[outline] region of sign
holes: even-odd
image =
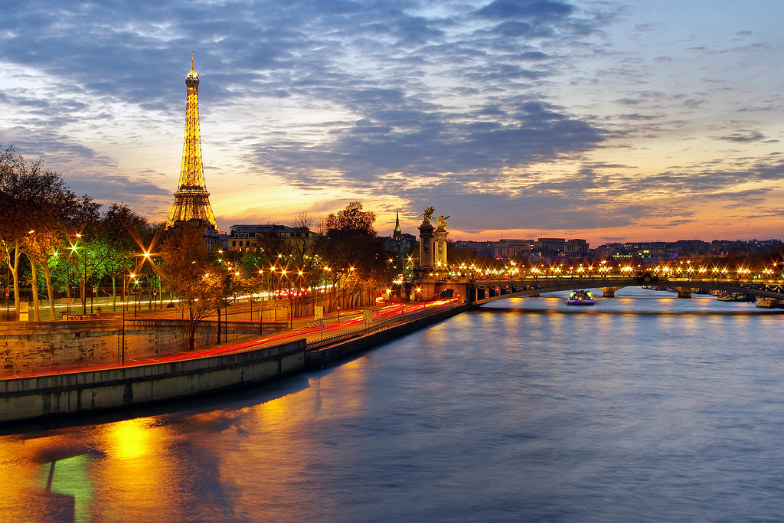
[[[20,302],[19,313],[19,321],[28,321],[29,319],[29,302],[27,301],[22,301]]]
[[[324,307],[320,305],[316,305],[315,307],[314,305],[314,319],[322,319],[323,317],[323,311]]]

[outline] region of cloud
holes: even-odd
[[[573,6],[566,3],[543,0],[494,0],[493,2],[483,7],[476,12],[478,16],[497,19],[520,18],[525,18],[535,20],[547,20],[555,18],[561,18],[570,15],[574,10]]]
[[[734,142],[752,142],[765,140],[765,136],[761,132],[753,130],[740,130],[730,135],[727,135],[718,137],[719,140]]]
[[[749,79],[738,89],[730,61],[754,55],[757,64],[774,48],[757,42],[718,46],[702,33],[684,42],[669,34],[683,27],[676,15],[666,12],[668,20],[640,18],[635,3],[540,0],[481,0],[461,2],[319,0],[190,2],[61,2],[32,0],[0,17],[0,54],[0,143],[13,144],[28,157],[44,156],[81,189],[101,199],[120,199],[149,208],[165,206],[177,180],[143,172],[172,170],[159,164],[162,153],[145,151],[165,143],[178,166],[188,58],[196,50],[206,160],[217,182],[239,175],[249,189],[273,178],[301,193],[374,195],[390,208],[440,206],[463,231],[532,225],[538,228],[619,227],[645,220],[676,227],[693,220],[688,202],[728,207],[743,201],[764,204],[784,175],[780,157],[729,158],[720,148],[752,146],[763,156],[778,137],[776,113],[783,107],[778,93],[755,96],[754,69],[737,76]],[[763,39],[756,25],[753,31],[735,27],[725,34]],[[704,137],[712,137],[717,149],[694,152]],[[727,130],[726,113],[743,115]],[[657,146],[657,141],[674,136],[673,143]],[[313,207],[327,208],[330,203],[319,200]]]
[[[70,186],[76,193],[89,193],[94,199],[102,201],[136,201],[141,197],[158,202],[164,201],[171,202],[173,191],[169,188],[163,188],[147,180],[140,179],[136,177],[118,176],[100,176],[100,184],[96,184],[94,177],[74,178],[70,179]]]
[[[439,108],[402,100],[399,91],[375,92],[369,93],[356,93],[354,107],[366,105],[368,118],[360,119],[353,126],[334,132],[334,140],[320,148],[306,148],[300,143],[279,143],[273,145],[275,156],[268,155],[268,143],[259,148],[257,161],[276,161],[281,163],[268,166],[276,171],[298,163],[301,169],[289,174],[304,184],[322,182],[311,174],[318,167],[332,169],[344,173],[342,179],[333,180],[334,184],[363,185],[381,182],[383,191],[394,193],[405,189],[406,178],[450,176],[460,178],[463,183],[473,182],[484,183],[496,180],[501,169],[556,159],[560,155],[578,153],[593,148],[604,139],[602,130],[562,113],[559,109],[540,102],[528,102],[504,109],[480,107],[469,113],[451,114]],[[389,172],[402,173],[404,179],[388,180]],[[492,121],[485,121],[482,116],[490,112],[499,116]]]

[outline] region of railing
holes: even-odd
[[[130,318],[125,318],[125,322],[126,328],[142,328],[146,327],[153,328],[185,329],[190,325],[190,320],[172,319]],[[221,327],[229,331],[253,333],[258,332],[259,326],[259,322],[241,321],[233,320],[227,321],[221,320]],[[217,330],[217,321],[204,319],[199,321],[198,327],[200,330],[207,329]],[[282,321],[265,321],[264,326],[277,325],[283,325],[289,323]]]
[[[396,326],[430,316],[437,312],[441,312],[461,305],[454,302],[429,308],[399,316],[396,315],[382,320],[374,320],[372,325],[366,327],[361,329],[357,329],[307,342],[307,350],[313,350],[346,340],[360,337],[383,331]],[[361,318],[363,315],[356,315]]]
[[[487,296],[476,301],[483,302],[524,295],[528,293],[548,292],[578,288],[574,285],[582,287],[616,287],[634,285],[657,285],[678,288],[712,290],[744,293],[748,295],[769,297],[784,299],[784,281],[777,278],[765,280],[757,278],[727,278],[686,276],[652,277],[608,274],[600,276],[594,275],[583,275],[579,277],[563,275],[541,276],[534,278],[527,277],[515,280],[499,279],[474,280],[468,283],[478,288],[501,288],[503,293],[491,297]]]
[[[347,314],[342,317],[337,317],[317,319],[310,321],[306,323],[306,327],[326,326],[347,321],[353,321],[365,318],[363,313],[358,314]]]

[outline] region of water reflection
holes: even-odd
[[[779,318],[742,307],[733,310],[708,299],[619,298],[599,301],[593,309],[566,309],[561,296],[514,300],[450,319],[339,366],[252,391],[182,405],[171,412],[156,411],[128,419],[95,421],[81,425],[0,437],[0,521],[160,522],[353,521],[719,521],[735,519],[772,519],[781,514],[779,479],[784,464],[782,386],[784,359],[779,348]]]

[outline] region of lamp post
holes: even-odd
[[[138,287],[138,276],[133,273],[130,276],[130,280],[131,288],[132,290],[135,284]],[[137,295],[137,299],[134,299],[134,317],[138,316],[137,315],[138,297]],[[138,292],[138,288],[135,290]]]
[[[275,275],[276,269],[275,265],[270,266],[270,271],[268,275],[268,279],[267,284],[268,294],[272,294],[274,300],[276,297],[274,290],[275,286]]]
[[[136,274],[132,273],[129,275],[123,275],[123,297],[122,320],[122,332],[121,355],[121,364],[125,365],[124,364],[125,354],[125,317],[127,297],[127,282],[129,278],[134,278]]]
[[[148,310],[152,310],[153,295],[152,284],[148,276]],[[142,260],[141,267],[143,267],[145,261],[149,261],[150,257],[150,251],[144,251],[142,254]]]
[[[303,277],[304,273],[303,270],[298,270],[297,284],[297,288],[296,290],[297,294],[296,298],[297,310],[297,314],[302,317],[302,304],[301,300],[303,293]]]
[[[86,314],[86,260],[84,260],[84,278],[80,282],[80,288],[82,307],[82,314]],[[71,255],[76,256],[77,260],[77,265],[76,267],[78,271],[78,259],[80,255],[78,250],[79,248],[79,242],[82,236],[80,232],[75,235],[77,239],[75,243],[71,244]],[[75,274],[79,274],[75,270]],[[83,253],[82,255],[83,259],[84,257]],[[70,270],[69,275],[70,277]]]
[[[88,289],[87,284],[87,250],[86,245],[82,247],[82,251],[81,255],[83,263],[82,295],[82,314],[87,314],[87,293]],[[76,234],[77,239],[77,243],[74,247],[74,250],[78,249],[78,243],[82,236],[81,232]],[[93,309],[93,297],[91,294],[90,307],[90,313]]]
[[[289,300],[289,317],[290,323],[289,328],[292,329],[293,327],[293,300],[291,290],[291,281],[287,274],[287,270],[282,268],[281,274],[281,278],[286,276],[287,286],[287,292]]]

